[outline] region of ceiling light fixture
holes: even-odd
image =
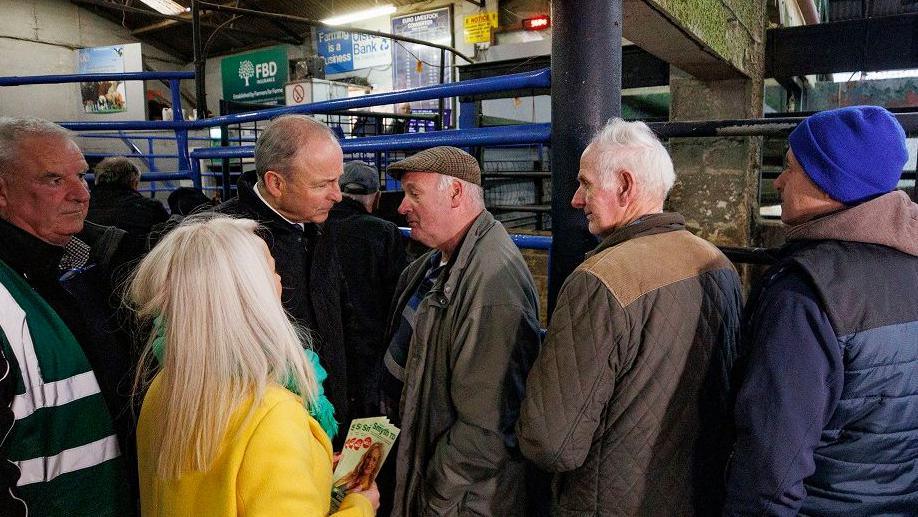
[[[140,1],[161,14],[174,15],[182,14],[186,12],[186,8],[172,0],[142,0]]]
[[[343,25],[381,16],[392,14],[396,11],[396,7],[390,3],[372,8],[338,16],[331,17],[321,20],[322,23],[329,25]]]

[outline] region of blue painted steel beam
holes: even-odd
[[[131,153],[100,152],[83,152],[84,157],[102,158],[115,156],[133,158],[168,158],[175,159],[179,156],[174,153],[170,154],[148,153],[139,152]]]
[[[39,76],[14,76],[0,77],[0,86],[12,86],[42,84],[51,84],[85,82],[136,80],[167,80],[194,79],[194,72],[173,71],[171,72],[138,72],[116,73],[82,74],[49,75]]]
[[[149,135],[132,133],[124,135],[128,138],[132,139],[163,140],[176,141],[176,136]],[[118,133],[79,133],[77,136],[83,138],[120,139],[123,137]],[[205,141],[210,142],[215,140],[208,137],[189,137],[188,141]],[[243,140],[255,142],[255,138],[248,138]]]
[[[208,124],[199,128],[222,124],[235,124],[269,119],[284,114],[308,114],[331,111],[337,111],[424,100],[489,93],[500,91],[530,88],[546,88],[550,86],[550,73],[548,69],[507,75],[502,77],[479,79],[442,84],[408,90],[391,92],[318,102],[314,103],[211,118],[196,122]]]
[[[160,181],[164,181],[183,180],[192,179],[192,174],[188,171],[180,171],[178,172],[174,172],[166,173],[162,172],[158,173],[142,173],[140,179],[140,180],[145,182]],[[94,181],[94,174],[87,174],[86,177],[87,181]]]
[[[521,234],[511,234],[510,236],[513,242],[521,249],[535,249],[550,250],[552,243],[552,236],[545,236]],[[411,237],[411,229],[406,227],[398,227],[404,237]]]
[[[309,104],[270,109],[247,113],[222,116],[192,121],[132,121],[88,122],[76,121],[58,122],[61,126],[76,131],[97,130],[132,129],[140,130],[165,129],[169,130],[184,129],[197,129],[267,120],[285,114],[310,114],[361,108],[439,98],[482,94],[516,89],[537,88],[546,88],[550,86],[550,74],[548,69],[534,71],[493,78],[476,79],[395,92],[391,92],[325,101]]]
[[[531,143],[545,143],[549,141],[551,132],[551,124],[530,124],[528,125],[507,126],[393,135],[386,135],[348,139],[341,141],[342,149],[345,153],[421,149],[442,145],[449,145],[461,147],[489,145],[502,145]],[[193,160],[209,158],[242,158],[254,156],[254,146],[240,146],[238,147],[201,148],[192,151],[191,156]]]

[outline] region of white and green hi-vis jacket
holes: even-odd
[[[73,335],[53,309],[9,266],[0,260],[0,346],[11,364],[11,372],[16,378],[16,392],[12,400],[6,400],[16,419],[5,438],[0,429],[0,440],[8,441],[8,457],[0,459],[14,464],[21,470],[15,494],[26,502],[29,517],[49,515],[88,516],[118,516],[135,514],[135,504],[125,482],[126,468],[113,427],[111,417],[87,358]]]

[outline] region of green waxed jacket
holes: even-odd
[[[525,378],[539,350],[538,302],[533,280],[521,254],[501,224],[484,210],[472,225],[451,260],[417,310],[417,318],[409,348],[400,408],[401,424],[397,464],[397,484],[392,515],[523,515],[526,507],[524,462],[518,452],[514,429],[525,388]],[[395,309],[389,325],[390,340],[402,311],[423,277],[430,257],[428,253],[411,264],[403,273],[397,288]]]

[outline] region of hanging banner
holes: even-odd
[[[316,34],[318,54],[325,60],[325,70],[326,74],[342,73],[377,66],[382,66],[390,64],[392,60],[390,39],[362,34],[356,34],[340,30],[317,29]]]
[[[401,42],[393,46],[393,90],[401,90],[440,84],[440,67],[445,65],[444,82],[449,82],[451,77],[452,54],[445,51],[445,62],[440,64],[441,50],[423,45]],[[392,33],[446,46],[453,46],[451,14],[451,8],[447,7],[430,11],[392,18]],[[411,102],[412,109],[436,109],[438,105],[437,100]]]
[[[471,15],[466,15],[463,20],[464,38],[466,43],[490,43],[491,39],[491,29],[498,27],[498,21],[497,12],[488,11],[490,12],[482,12]]]
[[[223,99],[239,102],[275,104],[283,104],[285,96],[284,86],[288,79],[288,66],[287,51],[285,47],[279,46],[253,52],[227,57],[221,60]]]
[[[80,82],[82,108],[85,113],[95,114],[118,113],[127,111],[125,85],[124,81],[103,81],[99,82]],[[78,73],[82,74],[99,73],[124,73],[124,45],[113,46],[79,49],[78,62]]]

